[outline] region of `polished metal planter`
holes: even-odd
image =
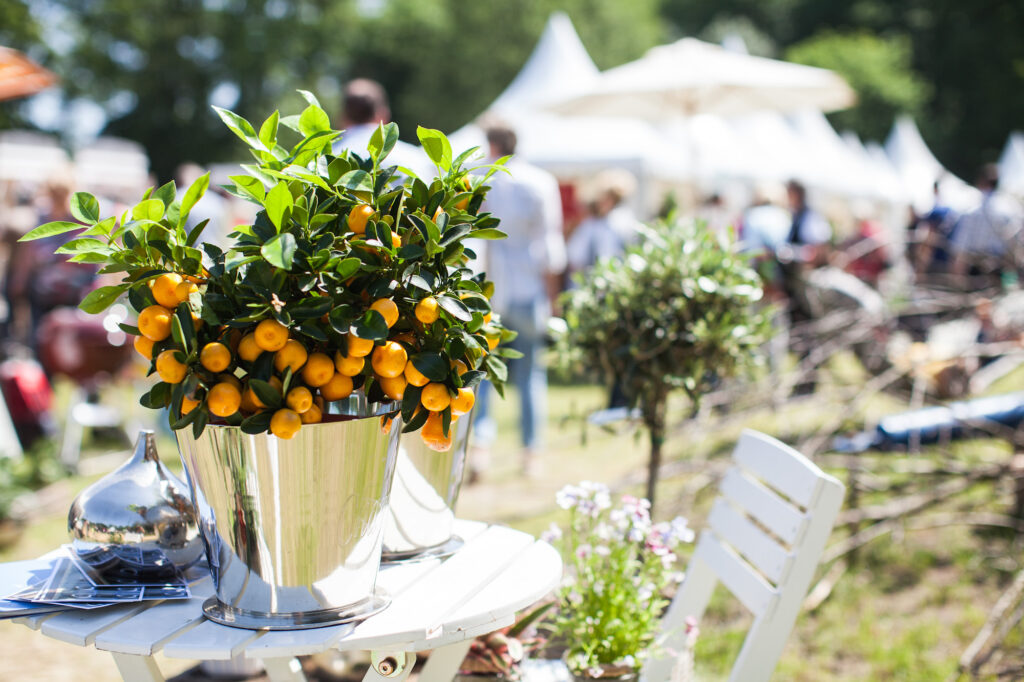
[[[388,597],[374,589],[380,560],[382,531],[398,452],[400,428],[383,433],[378,416],[386,410],[352,403],[346,408],[363,416],[326,416],[323,423],[305,425],[288,441],[269,434],[244,434],[239,427],[209,425],[197,440],[188,429],[177,432],[179,447],[201,518],[201,528],[216,587],[216,596],[203,605],[207,617],[222,624],[254,629],[297,629],[329,625],[367,617],[388,605]]]
[[[438,452],[427,447],[417,433],[410,433],[402,440],[397,460],[395,479],[384,528],[383,547],[383,562],[392,562],[418,560],[452,554],[462,546],[463,540],[453,535],[454,513],[463,478],[473,415],[472,411],[455,422],[452,447],[447,452]]]

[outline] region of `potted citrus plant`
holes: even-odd
[[[331,150],[339,135],[312,93],[302,92],[309,105],[298,115],[282,117],[276,111],[258,128],[231,111],[216,109],[226,126],[247,144],[256,163],[244,165],[227,190],[260,206],[253,224],[236,226],[229,249],[199,242],[204,223],[186,231],[187,215],[208,187],[208,175],[197,180],[179,199],[173,182],[151,191],[120,218],[100,218],[97,199],[85,193],[74,194],[71,211],[78,222],[48,223],[25,236],[27,240],[80,229],[81,235],[60,248],[75,260],[100,264],[103,275],[121,275],[121,281],[90,292],[80,307],[97,313],[124,296],[138,313],[137,324],[124,326],[158,380],[140,401],[147,407],[167,410],[201,514],[218,596],[207,605],[207,615],[221,622],[248,627],[309,627],[363,615],[383,605],[372,593],[380,551],[380,533],[393,473],[399,431],[414,433],[436,451],[450,448],[453,423],[473,407],[473,387],[485,377],[500,385],[506,378],[506,367],[494,348],[512,335],[490,311],[491,284],[466,266],[474,256],[464,240],[503,238],[494,217],[478,212],[497,164],[471,176],[473,149],[453,159],[450,142],[438,131],[420,128],[417,133],[438,173],[423,179],[385,162],[399,135],[395,124],[381,125],[364,150]]]

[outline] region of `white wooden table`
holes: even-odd
[[[261,660],[273,682],[302,682],[305,678],[295,656],[315,654],[330,649],[371,651],[372,664],[363,682],[402,682],[409,675],[418,651],[433,651],[419,675],[423,682],[450,682],[474,638],[513,624],[516,612],[536,602],[559,583],[563,567],[558,553],[548,544],[522,532],[476,522],[458,521],[454,531],[465,540],[465,546],[450,558],[389,566],[381,570],[377,584],[390,592],[393,602],[386,610],[360,623],[305,630],[264,632],[226,627],[205,619],[200,606],[214,591],[209,576],[193,585],[193,599],[121,605],[90,611],[69,611],[14,620],[61,641],[111,652],[125,681],[164,681],[152,655],[159,651],[173,659],[227,660],[239,656]]]

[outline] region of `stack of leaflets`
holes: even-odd
[[[98,548],[86,553],[78,553],[68,544],[36,560],[0,564],[0,594],[8,594],[0,602],[0,619],[72,609],[90,609],[128,602],[151,600],[188,599],[191,595],[187,578],[157,550],[155,554],[150,551],[144,552],[135,547],[113,546]]]

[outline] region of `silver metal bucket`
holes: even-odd
[[[375,590],[384,521],[398,450],[400,428],[384,435],[377,416],[388,408],[371,409],[352,401],[351,410],[368,416],[326,417],[323,423],[304,425],[291,441],[267,434],[247,435],[238,427],[209,425],[197,441],[188,428],[177,432],[179,448],[201,521],[201,529],[217,594],[203,605],[208,618],[222,624],[252,629],[298,629],[325,626],[363,618],[386,607],[389,598]]]
[[[382,560],[387,563],[424,559],[452,554],[463,545],[462,539],[453,535],[454,511],[462,483],[473,415],[472,411],[456,421],[452,447],[447,452],[437,452],[427,447],[417,433],[408,434],[401,442],[397,460],[395,478],[387,514],[385,518]]]

